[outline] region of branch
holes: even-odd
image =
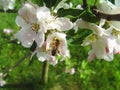
[[[120,21],[120,14],[106,14],[97,10],[98,9],[92,9],[92,12],[97,16],[95,17],[106,19],[109,21]]]
[[[31,52],[29,52],[25,54],[24,57],[23,57],[13,66],[8,69],[4,72],[4,76],[2,77],[6,77],[8,74],[10,72],[15,68],[19,66],[27,57],[31,55]]]
[[[20,65],[27,57],[31,55],[31,52],[27,52],[29,53],[25,54],[25,56],[20,59],[15,65],[10,68],[11,69],[13,69]]]
[[[86,8],[87,6],[88,5],[86,0],[83,0],[83,6],[81,7]]]
[[[6,12],[9,13],[17,13],[19,11],[15,10],[7,10]],[[0,9],[0,12],[5,12],[4,10]]]

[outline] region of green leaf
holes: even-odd
[[[32,2],[41,6],[43,6],[43,0],[32,0]]]
[[[61,0],[43,0],[43,1],[46,5],[49,9],[50,8],[54,6],[55,7],[58,5]]]
[[[88,35],[92,33],[92,31],[87,29],[80,29],[76,32],[78,33],[75,33],[70,30],[67,34],[68,43],[70,43],[70,45],[78,45],[82,44],[83,41],[85,37],[89,36]],[[74,34],[73,35],[73,33],[74,33]]]
[[[62,9],[59,9],[57,13],[59,17],[69,16],[73,18],[78,18],[83,11],[79,9],[66,9],[60,8]]]
[[[99,21],[100,19],[98,18],[91,12],[90,8],[87,8],[85,13],[82,14],[82,19],[88,22],[90,22],[95,23]]]

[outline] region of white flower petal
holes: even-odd
[[[54,38],[57,38],[62,41],[63,40],[66,38],[66,34],[62,33],[55,32],[55,33],[48,35],[46,42],[46,50],[50,49],[50,44]]]
[[[60,44],[58,48],[58,49],[61,55],[62,56],[66,57],[70,57],[70,54],[67,46],[67,42],[66,39],[61,41],[60,40]]]
[[[118,7],[120,7],[120,0],[115,0],[115,5]]]
[[[92,61],[96,56],[94,52],[93,51],[92,49],[91,51],[89,51],[88,55],[89,53],[88,60],[88,61]]]
[[[5,11],[9,9],[13,10],[15,5],[15,0],[1,0],[0,3],[1,7],[2,6],[4,10]]]
[[[44,19],[44,20],[50,18],[51,18],[50,11],[46,6],[42,6],[44,7],[39,7],[37,10],[37,17],[39,20]]]
[[[120,31],[120,21],[111,21],[109,22],[111,26],[113,26],[116,30]]]
[[[111,14],[112,11],[115,7],[116,9],[116,6],[112,4],[112,3],[107,0],[108,1],[102,0],[100,0],[100,4],[97,6],[97,10],[98,9],[105,13],[110,14]]]
[[[24,20],[28,23],[28,22],[35,23],[33,22],[37,21],[36,15],[36,11],[38,7],[35,5],[31,3],[25,3],[23,6],[18,12],[21,17],[25,19]]]
[[[37,44],[38,47],[41,47],[43,45],[44,41],[44,39],[45,37],[43,32],[38,32],[38,33],[35,38],[35,40]]]
[[[56,29],[62,31],[69,30],[73,28],[73,23],[67,18],[61,17],[63,18],[57,18],[55,21],[56,25]]]
[[[54,56],[50,56],[50,59],[48,60],[51,65],[55,66],[58,62]]]
[[[46,53],[48,52],[43,52],[42,48],[39,48],[38,52],[37,50],[37,56],[39,61],[44,62],[46,60],[50,60],[50,54]]]
[[[109,45],[109,41],[108,43],[107,41],[103,39],[99,39],[96,43],[92,44],[92,49],[95,55],[98,59],[103,59],[109,61],[113,60],[113,48],[111,48],[112,50],[112,52],[107,50],[106,52],[106,48],[110,49],[110,47],[107,47],[107,42]]]
[[[23,18],[19,16],[17,16],[15,21],[17,25],[21,27],[27,24]]]
[[[18,32],[14,35],[15,37],[16,38],[21,42],[24,47],[30,47],[32,44],[34,40],[35,35],[36,37],[36,32],[35,32],[32,30],[31,29],[29,25],[27,25],[24,27]]]

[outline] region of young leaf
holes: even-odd
[[[59,17],[70,16],[75,18],[76,16],[78,18],[83,11],[79,9],[66,9],[60,8],[62,9],[59,9],[57,13]]]
[[[61,0],[43,0],[43,3],[44,1],[46,5],[49,9],[50,8],[54,6],[57,6]]]
[[[82,19],[88,22],[90,22],[95,23],[99,21],[99,17],[98,19],[91,11],[90,8],[87,8],[85,13],[83,14],[82,15]]]

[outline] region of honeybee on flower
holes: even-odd
[[[26,2],[23,6],[18,12],[19,15],[17,16],[16,21],[17,25],[22,28],[14,35],[16,39],[18,39],[24,47],[29,48],[34,44],[32,43],[36,43],[36,46],[34,51],[33,52],[32,57],[35,54],[37,54],[38,60],[42,61],[49,60],[50,63],[55,64],[57,63],[55,56],[59,54],[63,57],[70,56],[69,53],[69,49],[68,51],[67,45],[66,34],[62,31],[66,31],[72,29],[73,25],[73,23],[68,18],[64,17],[57,17],[51,14],[51,13],[50,9],[45,6],[45,5],[40,7],[37,5],[30,2]]]

